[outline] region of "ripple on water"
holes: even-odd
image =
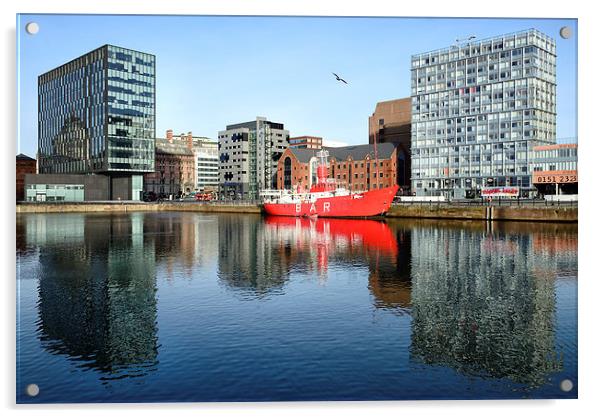
[[[423,221],[265,220],[258,216],[208,215],[193,213],[136,213],[113,215],[59,214],[21,216],[17,233],[17,261],[19,265],[18,383],[40,382],[41,394],[32,400],[19,393],[18,402],[117,402],[368,399],[574,398],[577,390],[577,231],[567,226],[456,223]],[[572,392],[561,393],[558,383],[567,377],[576,383]]]

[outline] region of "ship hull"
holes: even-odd
[[[318,217],[335,217],[339,218],[354,217],[367,217],[384,215],[388,210],[398,189],[398,185],[386,188],[369,191],[362,193],[356,193],[345,196],[336,196],[319,198],[314,202],[286,203],[265,203],[263,206],[266,214],[275,216]]]

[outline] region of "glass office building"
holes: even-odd
[[[154,55],[110,45],[105,45],[39,76],[38,85],[39,174],[87,174],[96,173],[118,178],[130,177],[129,182],[131,198],[137,199],[137,184],[141,182],[141,173],[154,172],[155,112],[155,59]]]
[[[411,177],[412,189],[418,196],[443,195],[452,198],[460,198],[476,194],[484,186],[517,186],[526,191],[532,188],[529,166],[530,150],[536,145],[555,144],[556,132],[556,45],[553,39],[534,29],[526,31],[460,44],[439,50],[412,56],[411,82],[412,96],[412,137],[411,142],[412,172]]]

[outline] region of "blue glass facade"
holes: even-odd
[[[155,112],[155,59],[153,55],[109,45],[105,45],[68,63],[39,76],[39,107],[38,118],[39,140],[39,173],[111,173],[120,174],[154,172]]]

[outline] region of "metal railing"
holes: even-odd
[[[262,200],[236,199],[223,199],[219,200],[202,201],[192,200],[167,200],[163,201],[151,202],[152,203],[158,203],[181,204],[198,204],[220,206],[233,206],[231,205],[240,206],[256,206],[262,203]]]
[[[418,206],[441,207],[459,207],[481,206],[486,207],[490,206],[497,207],[519,207],[556,208],[565,207],[578,208],[578,201],[551,201],[540,199],[526,199],[492,199],[491,202],[484,199],[468,199],[445,201],[420,201],[410,202],[406,201],[402,202],[393,202],[392,206]]]

